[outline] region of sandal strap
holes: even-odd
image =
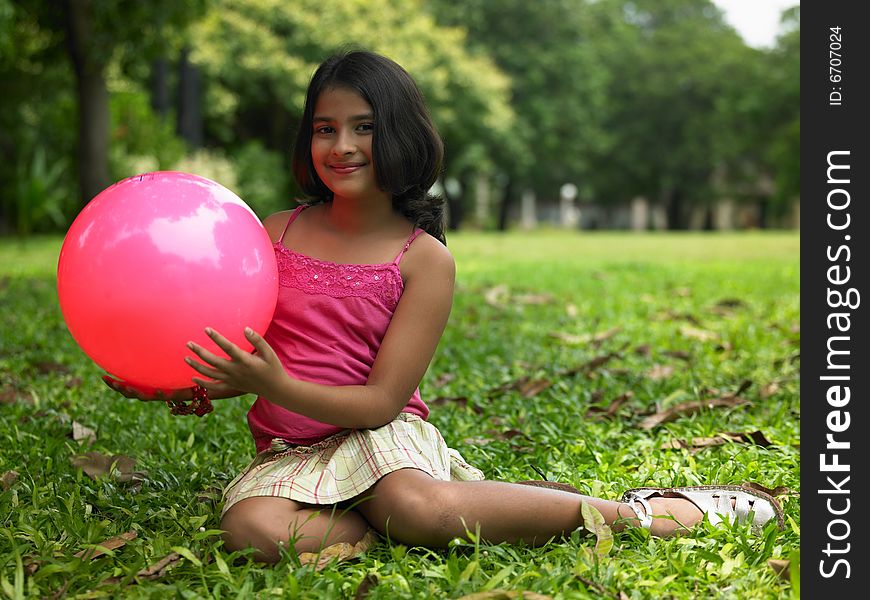
[[[623,496],[623,502],[627,502],[627,498],[649,498],[654,496],[667,497],[680,497],[693,503],[707,516],[710,523],[715,525],[723,521],[743,523],[752,515],[752,524],[754,528],[760,528],[771,519],[775,519],[780,529],[784,528],[784,521],[782,509],[776,499],[765,493],[741,486],[725,485],[711,486],[691,486],[668,488],[658,488],[646,487],[627,490]]]
[[[653,519],[651,506],[647,500],[641,495],[629,491],[624,494],[622,500],[635,514],[639,522],[640,527],[649,530],[652,524]]]

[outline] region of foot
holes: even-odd
[[[782,510],[775,498],[761,491],[733,485],[718,486],[692,486],[672,488],[638,488],[626,491],[622,500],[638,519],[640,526],[650,529],[652,534],[663,537],[683,533],[701,521],[705,514],[713,525],[723,521],[742,523],[750,518],[754,529],[760,530],[771,520],[775,518],[779,527],[783,528],[783,515]]]

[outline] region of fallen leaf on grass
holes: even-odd
[[[148,567],[144,568],[137,573],[137,578],[147,580],[156,579],[163,576],[166,572],[176,565],[182,558],[180,554],[176,552],[172,552]]]
[[[579,335],[562,332],[550,332],[549,336],[564,342],[570,345],[579,345],[590,344],[595,347],[600,347],[603,342],[611,338],[621,331],[622,327],[616,327],[602,332],[583,334]]]
[[[553,600],[551,596],[528,591],[521,591],[497,589],[487,591],[471,593],[458,598],[457,600]]]
[[[654,319],[661,321],[675,321],[682,320],[699,326],[701,323],[699,319],[690,313],[681,313],[668,309],[654,315]]]
[[[378,536],[373,529],[369,529],[360,541],[353,545],[346,543],[340,543],[329,546],[318,553],[306,552],[298,554],[298,557],[302,565],[306,565],[313,564],[316,571],[320,571],[332,561],[346,560],[358,556],[364,552],[378,540]]]
[[[354,596],[354,600],[363,600],[368,597],[368,595],[372,589],[377,586],[379,580],[377,575],[373,573],[368,573],[363,579],[358,586]]]
[[[662,365],[654,365],[646,374],[649,379],[657,381],[670,377],[674,372],[674,367],[670,365]]]
[[[10,470],[3,473],[2,477],[0,477],[0,487],[4,491],[8,490],[19,478],[19,473],[14,470]]]
[[[52,361],[40,361],[33,364],[33,366],[40,374],[70,374],[71,370],[65,365]]]
[[[703,342],[715,340],[718,338],[718,335],[712,332],[694,327],[685,326],[680,328],[679,332],[685,337],[697,340]]]
[[[677,404],[667,409],[648,416],[643,419],[640,425],[642,429],[648,430],[664,423],[673,421],[684,416],[689,416],[698,412],[706,408],[713,408],[722,407],[726,408],[735,407],[749,402],[747,400],[736,395],[732,395],[698,401],[695,401]]]
[[[469,399],[465,396],[448,397],[440,396],[428,402],[431,405],[439,405],[456,404],[464,408],[469,408]],[[483,414],[483,409],[473,404],[470,409],[477,414]]]
[[[34,404],[32,394],[24,392],[13,385],[5,385],[0,391],[0,404],[13,404],[19,402],[24,402],[30,404]]]
[[[82,558],[86,560],[91,560],[103,555],[110,551],[123,547],[128,542],[136,539],[137,533],[134,529],[117,536],[106,540],[90,548],[77,552],[73,557]]]
[[[81,468],[92,480],[115,472],[118,482],[132,482],[144,480],[144,472],[134,471],[136,459],[125,455],[106,455],[95,451],[91,451],[69,458],[74,467]]]
[[[437,377],[433,383],[433,385],[436,389],[442,387],[455,379],[455,374],[451,373],[443,373]]]
[[[93,444],[96,440],[96,431],[85,426],[73,420],[71,436],[76,441],[84,442],[87,444]]]
[[[680,439],[676,439],[666,442],[660,446],[664,450],[671,449],[688,449],[695,451],[728,443],[750,443],[765,447],[771,446],[771,442],[767,440],[761,431],[756,431],[751,433],[727,432],[718,434],[711,437],[696,437],[688,441]]]
[[[768,566],[782,579],[789,581],[790,579],[790,560],[774,559],[768,559]]]
[[[596,406],[590,406],[586,413],[586,417],[600,418],[611,417],[615,416],[621,406],[634,395],[632,391],[626,391],[613,399],[608,407],[604,408]]]
[[[712,312],[721,316],[728,316],[734,313],[736,309],[742,308],[746,306],[746,304],[743,300],[736,298],[726,298],[717,302],[710,310]]]

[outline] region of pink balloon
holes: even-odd
[[[182,359],[193,355],[185,345],[191,340],[219,355],[226,356],[204,333],[205,327],[211,327],[248,352],[253,349],[243,335],[246,326],[262,334],[272,319],[278,295],[277,265],[271,241],[257,215],[234,193],[214,181],[189,173],[161,171],[133,176],[112,185],[90,201],[72,223],[60,251],[57,278],[60,307],[69,331],[82,350],[98,365],[116,378],[140,387],[170,390],[194,386],[190,378],[198,374]]]

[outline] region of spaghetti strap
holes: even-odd
[[[302,205],[297,206],[291,214],[286,224],[278,241],[279,243],[283,244],[284,237],[290,224],[296,219],[299,213],[308,206],[304,204],[300,204]]]
[[[416,228],[412,233],[399,253],[392,263],[398,266],[404,254],[409,248],[411,244],[420,234],[424,232],[424,229]]]

